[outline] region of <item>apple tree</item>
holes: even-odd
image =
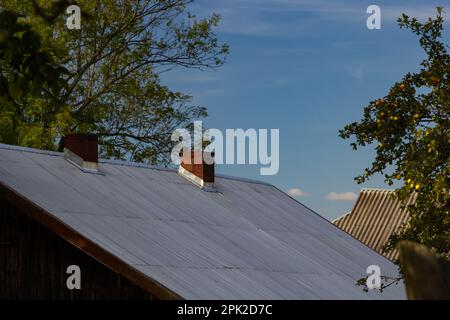
[[[350,143],[354,150],[364,146],[375,145],[376,155],[371,165],[359,176],[354,179],[360,184],[375,174],[382,173],[388,185],[393,185],[396,180],[401,184],[394,195],[404,203],[415,192],[417,196],[416,202],[408,208],[410,219],[400,230],[391,236],[385,249],[392,250],[400,240],[410,240],[423,244],[448,257],[450,253],[450,57],[447,46],[443,40],[443,8],[437,8],[437,16],[421,23],[415,18],[411,18],[405,15],[398,19],[399,27],[408,29],[418,36],[420,45],[427,56],[422,62],[418,71],[406,74],[403,78],[392,86],[386,95],[370,102],[364,109],[362,120],[346,125],[340,132],[340,138],[354,140]]]

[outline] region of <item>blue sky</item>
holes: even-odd
[[[370,147],[356,152],[351,150],[349,143],[338,138],[338,130],[346,124],[360,119],[363,107],[370,101],[385,95],[392,84],[400,79],[405,73],[415,71],[424,57],[416,36],[408,31],[398,29],[396,19],[403,12],[421,19],[434,15],[436,5],[445,6],[445,2],[427,1],[386,1],[370,2],[351,0],[197,0],[188,8],[202,18],[215,11],[223,17],[217,32],[220,40],[229,44],[231,51],[224,66],[215,71],[177,69],[162,75],[162,82],[172,88],[193,95],[195,103],[208,108],[209,116],[204,122],[206,127],[222,129],[231,128],[278,128],[280,132],[280,170],[276,176],[259,176],[259,166],[241,165],[218,165],[218,172],[270,182],[286,192],[294,188],[301,190],[294,197],[328,219],[333,219],[351,210],[355,197],[361,188],[387,188],[380,176],[359,186],[352,179],[371,163],[373,152]],[[381,7],[381,30],[370,30],[366,28],[367,7],[373,3]],[[449,26],[450,14],[446,13],[446,30]],[[449,44],[449,32],[443,35]]]

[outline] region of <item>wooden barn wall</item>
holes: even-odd
[[[0,298],[15,299],[151,299],[152,296],[139,287],[71,244],[19,211],[7,201],[0,199]],[[69,290],[66,285],[67,275],[66,270],[69,265],[78,265],[81,270],[81,289]]]

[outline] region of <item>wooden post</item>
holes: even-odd
[[[399,245],[400,261],[404,275],[407,294],[408,299],[450,299],[450,262],[446,259],[439,256],[425,246],[409,241],[401,241]]]

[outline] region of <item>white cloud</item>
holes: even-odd
[[[405,7],[394,6],[390,6],[386,5],[385,7],[381,6],[381,17],[386,19],[391,22],[395,22],[404,13],[410,17],[415,17],[420,21],[424,21],[431,17],[436,17],[436,5],[430,5],[420,5]],[[444,14],[445,22],[449,23],[448,21],[450,14],[447,10]]]
[[[308,34],[325,21],[352,21],[360,24],[361,29],[366,27],[365,21],[368,16],[366,10],[368,5],[355,0],[350,1],[346,0],[334,1],[324,0],[206,0],[200,0],[192,5],[195,11],[203,16],[207,16],[212,12],[218,13],[223,17],[218,29],[221,33],[257,36],[269,36],[288,37],[303,34]],[[436,5],[431,3],[426,5],[413,3],[402,6],[386,5],[381,6],[382,25],[396,23],[397,18],[403,13],[422,20],[436,15]],[[281,14],[287,13],[291,14],[295,12],[306,15],[307,17],[299,15],[299,19],[275,19]],[[448,18],[450,14],[446,12],[446,22],[449,22]]]
[[[200,72],[192,72],[188,74],[176,76],[173,81],[176,82],[184,83],[201,82],[207,82],[218,81],[222,79],[220,76],[211,74],[212,73],[206,73],[202,71],[198,71]]]
[[[306,192],[305,192],[298,188],[292,188],[287,191],[287,194],[293,197],[302,197],[310,195]]]
[[[202,98],[208,98],[221,96],[225,94],[226,93],[224,89],[215,88],[211,88],[209,89],[205,89],[201,91],[194,91],[190,93],[193,96],[197,99]]]
[[[330,192],[326,197],[327,200],[334,201],[354,201],[356,200],[358,196],[356,193],[352,192],[340,192],[342,193],[336,192]]]
[[[358,12],[365,16],[365,8],[353,5],[352,7],[346,8],[341,5],[331,5],[329,1],[309,0],[234,0],[230,1],[216,0],[203,0],[192,5],[193,9],[202,16],[208,16],[211,12],[215,12],[221,15],[222,19],[218,27],[219,32],[227,34],[232,34],[256,36],[268,36],[289,37],[301,33],[307,35],[319,23],[321,18],[332,19],[336,16],[340,18],[347,15],[358,16]],[[314,16],[307,19],[300,17],[296,19],[273,19],[279,14],[287,13],[292,14],[293,12],[314,14]]]
[[[363,68],[359,67],[358,67],[354,69],[349,71],[351,77],[355,79],[359,82],[362,82],[364,78],[364,72]]]

